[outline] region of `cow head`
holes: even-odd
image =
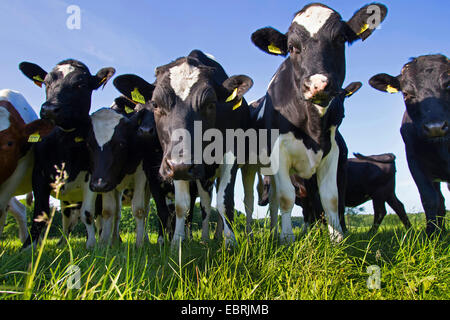
[[[129,111],[129,115],[133,115],[135,113],[140,113],[140,118],[139,127],[137,131],[137,134],[140,139],[145,139],[145,143],[149,145],[154,145],[155,143],[159,143],[156,130],[156,125],[154,115],[153,103],[151,101],[152,96],[155,88],[154,86],[138,76],[133,74],[126,74],[118,76],[114,79],[113,83],[117,90],[123,94],[126,97],[123,103],[128,105],[124,108]],[[121,104],[116,98],[116,106]]]
[[[9,178],[16,168],[21,157],[23,157],[29,146],[28,140],[30,135],[37,133],[40,137],[47,135],[54,127],[47,121],[39,119],[27,124],[24,121],[12,104],[8,101],[4,100],[0,100],[0,182],[0,186],[7,179]]]
[[[345,52],[345,44],[354,42],[359,39],[366,40],[384,19],[387,13],[387,8],[381,4],[370,4],[357,11],[349,21],[343,21],[339,13],[322,4],[315,3],[306,6],[296,14],[287,33],[283,34],[270,27],[260,29],[253,33],[251,38],[253,43],[259,48],[269,54],[284,56],[288,55],[294,70],[294,81],[296,86],[298,99],[309,101],[323,108],[329,106],[330,102],[339,92],[344,80],[346,71]]]
[[[115,72],[115,68],[104,68],[98,71],[97,75],[92,75],[86,65],[76,60],[69,59],[58,63],[52,71],[48,73],[39,66],[35,64],[27,62],[20,63],[19,68],[23,73],[37,85],[41,87],[44,83],[46,92],[46,100],[42,105],[40,115],[42,119],[49,119],[64,130],[71,130],[84,123],[89,119],[89,112],[91,105],[91,99],[92,91],[97,89],[105,85]]]
[[[108,192],[112,190],[121,182],[125,175],[127,166],[132,160],[136,144],[136,134],[141,115],[137,113],[128,118],[114,110],[110,108],[102,108],[91,115],[92,130],[89,131],[86,138],[90,159],[90,167],[92,171],[92,175],[90,183],[90,189],[94,192]]]
[[[204,163],[194,163],[194,139],[202,139],[197,134],[203,135],[203,131],[217,127],[216,111],[220,108],[237,108],[243,103],[243,96],[251,87],[253,83],[249,77],[241,75],[228,78],[220,65],[198,50],[194,50],[189,56],[181,58],[167,65],[156,68],[156,81],[151,97],[151,104],[153,108],[157,132],[163,151],[164,155],[160,170],[161,177],[168,180],[189,180],[201,178],[205,173]],[[137,78],[128,84],[128,97],[133,90],[145,95],[145,86]],[[201,123],[202,132],[194,132],[195,123]]]
[[[449,137],[450,111],[450,93],[449,89],[450,81],[450,66],[448,58],[442,55],[429,55],[419,57],[404,65],[402,69],[401,74],[396,77],[386,74],[378,74],[371,78],[369,82],[372,87],[380,91],[392,93],[402,92],[407,112],[413,123],[418,136],[424,138],[431,140],[439,140]]]

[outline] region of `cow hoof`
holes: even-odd
[[[280,239],[281,243],[293,243],[295,240],[295,235],[292,233],[281,233],[280,235]]]
[[[176,234],[174,234],[171,244],[172,249],[178,249],[181,245],[184,240],[184,235]]]

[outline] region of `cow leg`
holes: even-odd
[[[275,237],[277,237],[278,233],[278,215],[279,205],[276,188],[275,180],[274,179],[270,179],[270,183],[271,185],[269,193],[269,202],[270,224],[270,229],[274,236]]]
[[[95,234],[94,219],[96,204],[97,193],[92,192],[89,187],[89,180],[83,187],[83,202],[81,208],[81,219],[84,224],[86,228],[87,233],[87,237],[86,248],[91,248],[95,246],[96,241]]]
[[[434,183],[435,189],[438,192],[439,196],[439,207],[437,215],[437,222],[438,228],[440,228],[443,232],[445,229],[445,220],[444,220],[446,212],[445,207],[445,200],[442,194],[441,189],[441,184],[437,182],[438,183]]]
[[[196,180],[197,187],[199,198],[200,196],[200,204],[202,212],[202,241],[206,241],[209,240],[209,222],[211,210],[211,194],[212,188],[209,190],[205,190],[200,180]]]
[[[169,224],[169,211],[168,206],[166,200],[166,194],[162,188],[160,183],[157,181],[149,184],[151,194],[152,194],[156,206],[159,223],[159,228],[158,243],[163,244],[164,242],[164,235],[165,233],[169,234],[170,227]]]
[[[6,207],[4,208],[0,208],[0,236],[2,235],[4,227],[6,221],[7,213],[7,209]]]
[[[190,203],[190,186],[189,181],[175,180],[174,182],[175,192],[175,206],[176,218],[175,229],[172,241],[172,247],[179,246],[185,238],[185,221],[186,217],[189,213]]]
[[[136,172],[135,176],[134,191],[132,201],[132,211],[136,221],[136,246],[140,248],[143,244],[145,233],[145,223],[148,212],[145,211],[145,195],[147,180],[146,176],[141,169]],[[139,168],[143,168],[140,165]]]
[[[291,242],[295,241],[295,238],[292,227],[291,214],[295,201],[295,188],[292,183],[290,178],[289,171],[288,167],[286,163],[280,163],[277,173],[273,177],[276,187],[277,198],[277,202],[279,206],[281,217],[281,227],[280,240],[283,242]]]
[[[343,239],[343,234],[340,222],[339,213],[339,196],[337,178],[337,174],[339,154],[339,150],[335,141],[334,134],[331,134],[331,147],[330,151],[321,162],[317,170],[317,179],[320,197],[323,208],[327,217],[328,227],[330,235],[330,239],[334,242],[341,242]]]
[[[387,213],[384,199],[375,197],[372,201],[373,202],[374,214],[374,221],[373,225],[370,230],[369,233],[373,233],[377,232],[378,229]]]
[[[407,216],[403,203],[399,200],[395,194],[394,192],[387,200],[387,202],[391,208],[395,211],[401,221],[404,225],[406,229],[407,229],[411,228],[411,224]]]
[[[50,214],[50,209],[49,200],[51,191],[50,182],[47,177],[44,176],[44,174],[39,166],[35,165],[32,175],[32,186],[33,192],[35,199],[35,205],[33,213],[32,225],[31,228],[30,233],[22,247],[22,249],[29,248],[32,244],[35,245],[38,243],[40,235],[42,231],[46,224],[46,222],[37,220],[44,213],[48,215]]]
[[[247,165],[241,168],[242,180],[244,191],[244,203],[246,214],[246,231],[248,235],[252,233],[251,223],[252,225],[252,217],[254,209],[254,184],[256,172],[257,170],[255,166]]]
[[[116,190],[112,190],[114,191],[108,192],[103,194],[103,200],[102,205],[103,209],[102,214],[102,218],[103,222],[102,231],[100,238],[100,242],[105,245],[108,245],[110,242],[113,228],[114,224],[114,217],[116,214],[117,207],[116,198]]]
[[[112,243],[114,244],[118,244],[122,242],[121,238],[120,237],[120,225],[121,215],[122,201],[123,191],[120,191],[116,190],[114,194],[115,198],[116,207],[114,208],[116,209],[113,220],[112,239]]]
[[[9,202],[8,206],[9,210],[15,219],[18,225],[19,231],[19,238],[23,244],[25,242],[27,235],[27,226],[26,207],[19,201],[14,197],[12,197]],[[0,228],[4,229],[3,228],[5,220],[1,221],[2,218],[0,218]],[[0,230],[0,235],[2,234],[2,230]],[[6,218],[6,211],[4,215]]]
[[[235,236],[230,225],[233,221],[234,211],[234,187],[236,175],[238,167],[235,163],[236,157],[231,153],[229,152],[224,155],[224,163],[220,167],[220,180],[217,193],[217,209],[222,219],[225,240],[227,245],[236,242]]]
[[[424,174],[424,172],[415,159],[409,156],[408,147],[407,148],[407,157],[409,169],[418,188],[421,200],[425,213],[427,222],[426,227],[426,232],[429,237],[436,232],[439,226],[437,217],[439,210],[441,206],[441,199],[442,195],[440,191],[440,188],[436,189],[437,184],[439,188],[439,184],[434,183],[431,179]]]

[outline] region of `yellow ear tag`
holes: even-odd
[[[359,33],[356,34],[359,36],[363,33],[368,29],[369,29],[369,23],[368,25],[367,23],[363,25]]]
[[[241,106],[242,104],[243,99],[240,99],[238,103],[235,105],[234,105],[232,110],[235,110]]]
[[[272,44],[271,43],[268,47],[269,52],[276,54],[282,54],[281,49],[280,49],[274,45]]]
[[[40,135],[37,131],[36,133],[31,134],[28,139],[28,142],[33,143],[39,142],[40,140]]]
[[[81,137],[75,137],[74,141],[77,143],[84,141],[85,140]]]
[[[102,80],[98,83],[101,84],[106,81],[107,77],[106,77],[102,78]]]
[[[392,94],[394,93],[398,93],[398,90],[390,85],[387,85],[386,90],[387,92]]]
[[[348,92],[346,95],[346,97],[348,97],[354,94],[352,93],[354,92]]]
[[[38,75],[35,76],[31,79],[33,79],[35,84],[40,87],[42,87],[42,83],[45,81]]]
[[[127,114],[134,112],[134,110],[128,106],[124,106],[126,107],[124,109]]]
[[[237,95],[237,90],[239,89],[235,88],[231,95],[226,99],[226,102],[229,102],[235,99]]]
[[[138,91],[138,88],[133,88],[135,89],[131,92],[131,96],[132,100],[138,103],[144,104],[146,103],[145,100],[144,96]]]

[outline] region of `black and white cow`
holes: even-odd
[[[160,168],[163,157],[163,152],[156,128],[153,104],[151,100],[155,86],[147,82],[143,79],[135,75],[130,74],[118,76],[114,80],[114,86],[129,99],[123,100],[116,100],[114,108],[129,115],[134,114],[130,111],[141,113],[137,134],[143,155],[143,168],[149,182],[151,192],[154,199],[160,221],[159,236],[159,241],[163,240],[164,231],[172,236],[174,232],[172,222],[173,209],[171,204],[174,199],[174,185],[169,181],[163,180],[160,174]],[[209,240],[209,217],[211,209],[210,203],[212,188],[212,184],[201,183],[201,189],[199,190],[196,182],[190,182],[189,190],[190,194],[190,214],[186,220],[188,228],[192,222],[193,216],[193,210],[197,196],[201,193],[202,229],[202,240]],[[134,107],[129,105],[129,101],[133,99],[138,104]]]
[[[280,208],[282,227],[280,238],[287,241],[294,240],[291,221],[291,213],[295,199],[295,191],[289,176],[294,173],[305,179],[309,179],[316,173],[321,202],[327,217],[331,240],[342,241],[343,234],[338,215],[339,200],[338,183],[338,162],[340,155],[336,140],[338,128],[344,116],[343,99],[334,99],[341,93],[346,71],[345,50],[346,43],[352,43],[359,39],[366,40],[387,15],[387,8],[380,4],[367,5],[356,12],[348,22],[343,21],[339,13],[323,4],[315,3],[306,6],[296,14],[286,35],[270,27],[258,30],[252,34],[252,40],[255,45],[267,53],[275,55],[289,56],[281,65],[269,84],[264,103],[259,107],[255,128],[279,129],[279,135],[270,156],[273,178],[274,197],[270,200],[274,206]],[[373,23],[374,14],[378,23]]]
[[[443,55],[425,55],[413,59],[402,67],[401,74],[395,77],[387,74],[379,74],[371,78],[369,82],[371,86],[378,90],[391,93],[402,92],[406,107],[400,131],[404,142],[409,169],[418,188],[427,221],[426,232],[430,235],[444,228],[445,205],[443,196],[440,189],[440,182],[450,182],[450,93],[449,89],[450,79],[450,66],[448,58]]]
[[[396,213],[406,228],[412,227],[406,213],[404,206],[395,194],[396,177],[395,155],[389,153],[378,155],[364,156],[360,154],[355,154],[355,158],[348,159],[347,168],[347,178],[345,192],[345,207],[355,207],[361,205],[367,201],[372,200],[374,211],[374,221],[372,227],[369,232],[376,232],[381,224],[387,212],[385,204],[387,203]],[[305,225],[307,227],[318,221],[322,220],[322,216],[323,210],[319,199],[315,193],[311,193],[308,187],[308,182],[293,174],[291,180],[295,188],[296,196],[295,204],[302,207]],[[258,181],[259,184],[264,183],[259,188],[259,199],[258,204],[263,206],[268,204],[270,191],[270,177],[266,176]]]
[[[234,184],[237,170],[235,150],[221,144],[209,152],[210,158],[206,163],[202,157],[205,150],[204,133],[209,131],[209,142],[216,136],[225,137],[227,129],[247,128],[249,116],[248,106],[243,97],[253,84],[252,80],[246,76],[238,76],[228,77],[220,64],[200,51],[194,50],[186,57],[180,58],[169,64],[157,68],[155,87],[152,98],[157,131],[163,151],[163,158],[160,167],[160,174],[167,181],[173,181],[175,189],[175,201],[176,221],[175,232],[172,243],[177,244],[185,238],[185,218],[188,213],[191,201],[190,182],[196,180],[202,204],[210,202],[210,198],[202,182],[215,178],[217,169],[220,180],[217,189],[217,208],[223,220],[225,236],[228,240],[233,234],[228,221],[233,219],[234,209]]]
[[[93,91],[105,85],[115,72],[114,68],[104,68],[98,71],[96,75],[92,75],[86,65],[77,60],[70,59],[59,62],[49,74],[39,66],[28,62],[22,62],[19,66],[20,70],[30,79],[39,86],[45,85],[46,100],[42,105],[40,113],[41,118],[50,120],[57,126],[51,133],[35,145],[35,161],[32,176],[32,185],[35,201],[32,227],[28,238],[23,247],[29,247],[32,243],[36,244],[47,222],[36,219],[44,214],[50,214],[49,199],[52,190],[51,185],[54,181],[57,173],[55,166],[61,167],[64,162],[68,178],[61,191],[60,199],[74,203],[83,201],[81,212],[82,221],[87,225],[93,225],[96,195],[89,190],[89,153],[85,142],[86,134],[91,126],[89,114],[91,106],[91,96]],[[88,244],[95,242],[95,233],[88,233]]]

